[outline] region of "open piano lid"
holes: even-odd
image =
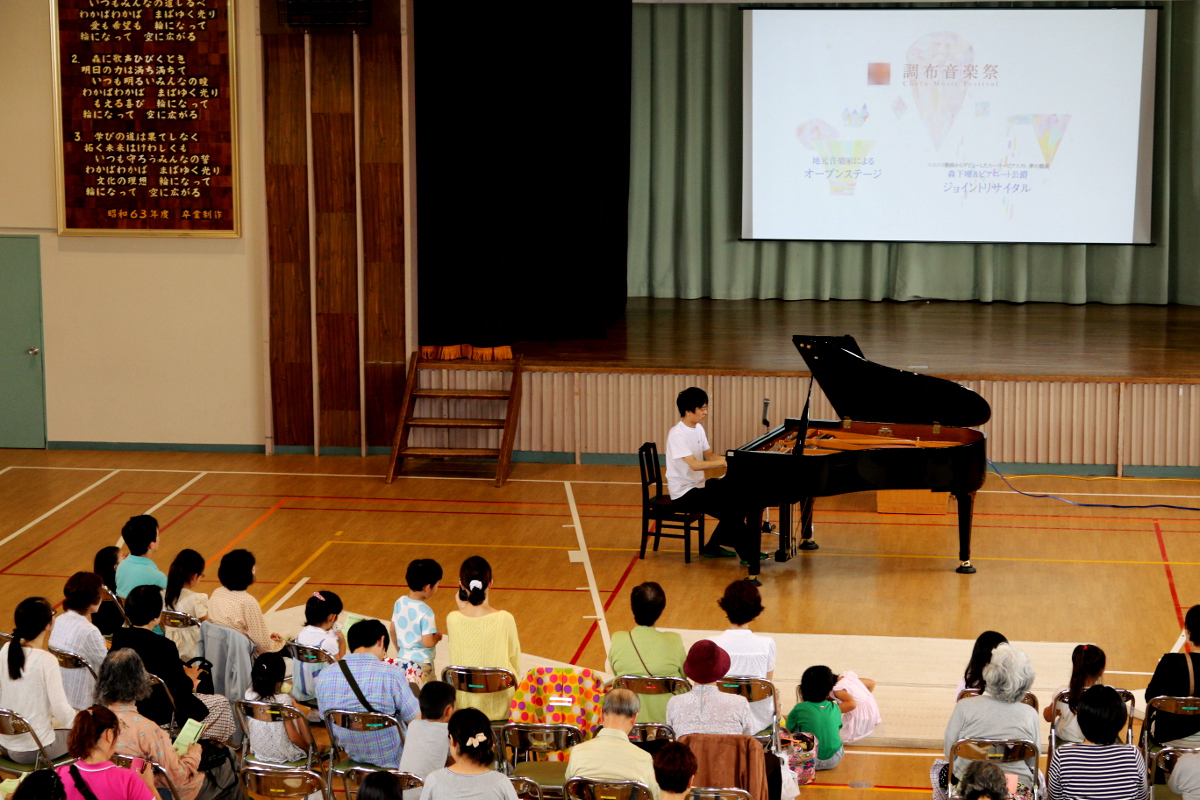
[[[990,419],[990,405],[977,393],[949,380],[888,367],[866,360],[852,336],[812,336],[794,335],[793,342],[839,417],[859,421],[923,424],[939,423],[946,426],[971,427],[981,425]]]

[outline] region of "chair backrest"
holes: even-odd
[[[517,760],[523,755],[545,755],[566,751],[583,741],[584,735],[582,729],[576,726],[562,723],[507,723],[501,730],[500,740],[502,747],[513,752],[513,761]]]
[[[604,682],[599,673],[587,668],[572,668],[538,667],[528,671],[514,693],[509,714],[510,721],[516,723],[559,723],[576,727],[588,737],[600,726],[605,691]],[[547,760],[568,760],[565,753],[544,755]]]
[[[650,677],[623,675],[614,678],[611,682],[611,687],[627,689],[638,694],[650,695],[677,694],[685,693],[691,689],[691,683],[684,678],[674,677]]]
[[[134,627],[130,621],[126,613],[121,599],[111,590],[107,586],[102,584],[101,589],[102,599],[110,601],[115,604],[124,620],[127,627]]]
[[[960,701],[968,697],[975,697],[980,696],[983,692],[978,689],[965,689],[959,692],[956,698],[956,702]],[[1031,692],[1026,692],[1021,702],[1032,707],[1035,711],[1039,709],[1039,704],[1035,695]]]
[[[247,765],[239,773],[242,788],[253,798],[305,798],[314,793],[324,796],[326,792],[326,781],[316,772],[306,769],[294,769],[266,768],[255,765]]]
[[[568,780],[563,787],[563,797],[575,800],[653,800],[653,795],[648,785],[638,781],[627,780],[615,781],[599,780],[576,777]]]
[[[691,795],[692,800],[754,800],[752,795],[747,791],[742,789],[732,788],[693,787]]]
[[[8,709],[0,709],[0,734],[7,735],[13,735],[28,734],[33,738],[38,754],[33,767],[35,769],[42,764],[49,766],[51,761],[36,733],[22,715]]]
[[[335,726],[349,731],[378,733],[390,728],[396,728],[402,748],[405,740],[405,729],[396,718],[390,715],[374,712],[338,710],[331,710],[323,714],[332,747],[335,751],[334,760],[338,760],[337,751],[343,750],[338,742]]]
[[[1056,726],[1062,714],[1060,710],[1060,704],[1066,705],[1070,693],[1069,689],[1058,691],[1051,700],[1050,710],[1052,710],[1050,724],[1049,744],[1047,764],[1051,763],[1055,749],[1060,744],[1056,732]],[[1134,714],[1136,707],[1136,697],[1132,691],[1113,687],[1126,705],[1128,710],[1128,716],[1125,743],[1134,745],[1133,730]]]
[[[187,613],[163,608],[162,612],[161,623],[162,627],[179,628],[199,627],[201,623],[198,619]]]
[[[749,677],[726,676],[715,683],[718,690],[725,693],[738,695],[744,697],[749,703],[777,697],[774,684],[765,678]]]
[[[753,736],[720,734],[687,734],[678,739],[692,750],[697,760],[698,770],[694,778],[695,783],[707,787],[725,787],[733,783],[734,787],[755,793],[766,788],[765,759],[765,749],[760,741]]]
[[[423,780],[412,773],[395,770],[374,769],[363,767],[355,767],[342,772],[343,785],[347,800],[352,800],[357,796],[363,782],[373,772],[385,771],[397,776],[402,790],[414,789],[423,787]]]
[[[674,741],[675,734],[671,726],[661,723],[635,723],[629,735],[629,739],[634,742],[669,741]]]
[[[661,468],[659,464],[656,442],[646,442],[638,450],[643,502],[643,506],[648,505],[652,497],[660,496],[663,492]],[[653,484],[654,488],[653,494],[650,489]]]
[[[1182,715],[1195,715],[1200,714],[1200,697],[1188,697],[1160,696],[1147,701],[1147,711],[1161,712]]]
[[[94,680],[97,676],[96,669],[83,657],[72,652],[48,646],[49,652],[55,657],[58,662],[60,667],[66,669],[87,669]]]
[[[306,740],[310,742],[307,752],[306,768],[311,768],[314,754],[313,737],[305,714],[290,705],[270,702],[240,700],[235,705],[235,716],[242,731],[241,755],[244,762],[248,758],[253,760],[253,754],[250,742],[249,725],[250,720],[269,724],[273,723],[282,724],[289,722],[300,726]]]
[[[951,760],[958,758],[975,761],[990,761],[1002,763],[1018,762],[1039,758],[1039,752],[1036,744],[1027,740],[1007,739],[974,738],[958,740],[951,750]]]
[[[448,666],[442,670],[441,679],[459,691],[470,693],[493,693],[517,687],[517,679],[513,672],[504,668]]]
[[[337,660],[322,648],[301,644],[293,640],[288,640],[282,649],[282,654],[301,662],[311,664],[331,664]]]
[[[151,673],[147,673],[151,686],[154,687],[161,688],[166,695],[175,714],[177,715],[177,706],[168,686],[158,677]]]
[[[1156,752],[1151,762],[1150,785],[1154,785],[1157,774],[1161,773],[1165,778],[1169,778],[1182,756],[1189,755],[1200,755],[1200,748],[1180,748],[1167,746]]]
[[[146,759],[142,759],[148,762],[156,778],[162,781],[173,798],[180,798],[179,794],[165,769],[159,763]],[[132,757],[128,755],[115,753],[109,758],[116,766],[127,769],[132,769]]]
[[[11,642],[14,638],[13,634],[4,632],[0,632],[0,645]]]
[[[510,781],[519,799],[520,800],[543,800],[543,795],[541,786],[533,780],[528,778],[514,776],[510,776]]]

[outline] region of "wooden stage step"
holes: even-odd
[[[477,418],[411,418],[408,423],[410,427],[442,428],[477,429],[503,429],[506,420],[501,419]]]
[[[414,396],[420,398],[445,398],[495,400],[507,400],[511,394],[506,390],[497,390],[424,388],[414,390]]]
[[[473,448],[448,448],[426,447],[405,447],[400,450],[400,457],[437,458],[466,458],[495,459],[499,457],[501,451],[497,449]]]
[[[422,370],[474,370],[511,372],[514,368],[514,360],[492,361],[473,361],[465,359],[451,361],[423,360],[419,362],[418,368]]]

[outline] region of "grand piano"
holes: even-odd
[[[812,386],[801,419],[791,419],[742,447],[727,452],[727,481],[736,486],[751,507],[780,507],[778,561],[788,561],[799,550],[817,550],[812,523],[814,498],[869,490],[922,489],[953,494],[957,501],[959,536],[959,574],[975,573],[970,561],[971,525],[974,494],[984,483],[986,468],[986,435],[971,427],[984,424],[992,416],[989,404],[975,392],[948,380],[888,367],[866,360],[853,337],[796,336],[792,340],[840,420],[809,420]]]

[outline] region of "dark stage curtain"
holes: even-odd
[[[521,341],[601,337],[606,323],[622,316],[626,293],[627,210],[629,166],[631,8],[628,2],[541,4],[452,3],[423,0],[414,6],[420,344],[425,348],[465,345],[488,349]]]

